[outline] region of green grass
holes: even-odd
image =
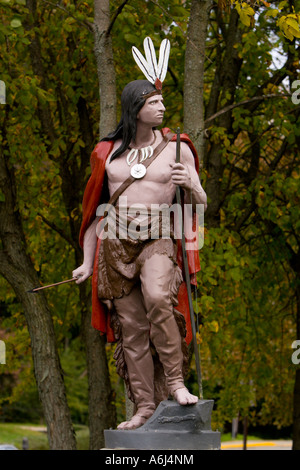
[[[243,435],[238,433],[235,439],[232,439],[232,437],[231,433],[223,433],[225,434],[221,434],[221,442],[226,442],[230,441],[243,440]],[[248,435],[247,438],[247,440],[259,440],[264,439],[264,438],[260,436],[260,437],[253,435]],[[267,439],[266,437],[265,439]]]
[[[49,448],[47,436],[47,433],[40,430],[42,427],[46,430],[45,426],[28,423],[0,423],[0,444],[9,444],[14,445],[17,449],[22,449],[22,441],[24,437],[27,437],[29,444],[29,450],[48,450]],[[76,434],[77,446],[78,450],[88,450],[89,444],[89,432],[87,426],[77,425],[74,426]]]

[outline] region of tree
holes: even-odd
[[[192,2],[191,6],[187,36],[187,42],[185,56],[185,66],[184,71],[185,75],[184,88],[184,129],[191,137],[197,150],[201,164],[203,162],[204,150],[204,80],[205,48],[206,44],[208,20],[212,3],[211,1],[198,1],[196,0]]]

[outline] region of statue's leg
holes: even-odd
[[[142,425],[153,413],[155,409],[154,396],[154,369],[152,355],[150,349],[150,339],[149,334],[150,326],[146,314],[141,293],[139,287],[135,287],[130,294],[119,299],[114,299],[114,305],[120,321],[122,329],[122,342],[129,378],[130,388],[133,395],[135,404],[137,408],[137,412],[131,420],[120,424],[117,429],[134,429]]]
[[[146,259],[142,268],[140,276],[144,301],[146,307],[148,319],[151,325],[150,335],[153,343],[157,351],[167,379],[167,384],[170,392],[183,385],[182,364],[183,359],[181,345],[181,338],[177,323],[174,316],[173,307],[170,296],[170,285],[174,271],[174,263],[167,255],[155,254]]]
[[[151,325],[150,332],[151,339],[158,353],[161,362],[163,366],[169,392],[173,395],[178,402],[183,405],[194,403],[199,399],[189,393],[184,384],[182,367],[183,363],[183,358],[181,344],[181,337],[175,317],[174,318],[173,306],[170,295],[170,286],[174,273],[174,263],[168,256],[160,254],[154,254],[150,258],[146,259],[142,268],[140,276],[145,305],[147,312],[147,316]]]

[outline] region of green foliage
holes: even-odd
[[[299,204],[299,141],[298,137],[299,113],[280,80],[275,85],[271,77],[275,73],[271,58],[275,48],[281,48],[286,58],[287,51],[295,57],[292,71],[288,75],[291,83],[299,70],[299,58],[294,48],[281,35],[266,10],[259,9],[251,30],[241,27],[241,41],[232,46],[242,63],[233,103],[241,103],[232,109],[228,127],[221,127],[216,120],[209,128],[208,163],[212,144],[218,147],[223,171],[220,181],[221,202],[219,228],[210,227],[206,232],[204,246],[201,252],[201,272],[198,278],[198,297],[200,324],[199,340],[201,349],[204,389],[204,397],[215,396],[214,426],[220,428],[237,415],[248,416],[253,424],[273,424],[280,428],[292,423],[294,377],[296,368],[291,361],[291,345],[296,336],[295,321],[297,310],[295,296],[299,278],[291,261],[299,252],[299,225],[297,216]],[[205,102],[209,103],[213,76],[207,75]],[[262,94],[266,96],[259,105],[252,106],[251,98]],[[222,91],[223,100],[219,101],[219,110],[226,106],[229,99]],[[204,167],[203,180],[207,181],[211,176]],[[220,64],[223,50],[220,45],[217,58]],[[213,47],[215,38],[212,32],[208,43]],[[249,5],[243,3],[237,9],[246,8],[250,15]],[[279,403],[285,403],[284,410]]]
[[[216,428],[222,426],[226,420],[230,421],[234,416],[248,414],[248,408],[255,408],[257,414],[252,414],[252,423],[260,422],[265,423],[270,422],[280,426],[290,424],[292,407],[292,388],[293,368],[290,362],[293,335],[292,328],[293,322],[291,317],[282,318],[278,306],[288,302],[293,292],[285,277],[286,266],[282,266],[283,259],[272,260],[261,248],[242,244],[239,237],[223,228],[210,230],[205,239],[205,243],[201,258],[202,271],[198,278],[200,295],[199,299],[201,322],[200,334],[201,358],[203,370],[204,397],[215,396],[217,408],[214,417]],[[283,410],[280,406],[281,402],[290,403]],[[277,252],[279,246],[273,246]]]
[[[277,19],[277,26],[284,36],[286,38],[291,41],[297,38],[300,38],[300,14],[293,9],[293,13],[283,14],[285,9],[289,7],[289,1],[284,0],[279,3],[275,2],[270,3],[264,0],[252,2],[251,6],[247,2],[232,0],[230,0],[231,4],[234,5],[239,15],[242,24],[249,27],[254,25],[254,19],[255,11],[254,6],[259,11],[263,4],[266,8],[265,15]],[[274,9],[272,3],[276,5]]]

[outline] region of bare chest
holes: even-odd
[[[144,177],[135,181],[131,185],[123,194],[128,196],[130,203],[140,202],[144,204],[151,203],[171,203],[174,196],[175,188],[171,180],[171,166],[175,161],[175,157],[176,153],[175,144],[171,142],[161,152],[151,163],[148,167]],[[106,170],[110,195],[112,195],[125,180],[129,177],[132,166],[138,162],[137,159],[129,165],[127,159],[128,151],[111,162],[107,158],[106,166]]]

